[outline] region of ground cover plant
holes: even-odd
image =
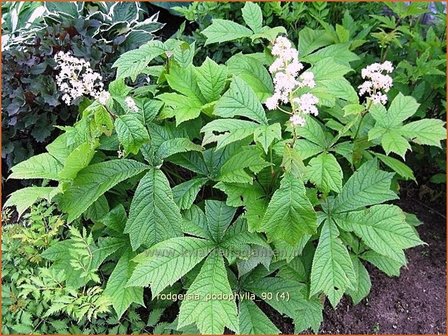
[[[302,29],[291,39],[288,28],[265,20],[261,6],[248,2],[241,6],[241,23],[215,17],[201,32],[205,40],[200,44],[183,37],[147,41],[138,48],[121,53],[112,65],[117,74],[107,87],[89,62],[64,49],[53,54],[58,73],[55,81],[63,101],[80,107],[79,119],[72,125],[59,127],[62,133],[40,153],[12,167],[9,179],[32,181],[33,185],[13,192],[4,205],[6,216],[13,207],[21,224],[4,227],[3,298],[3,333],[123,333],[280,334],[264,307],[268,306],[293,321],[295,334],[309,329],[317,333],[323,320],[322,310],[326,301],[335,309],[345,294],[356,304],[368,296],[372,284],[366,265],[370,264],[390,276],[397,276],[407,262],[404,250],[423,244],[415,228],[421,223],[415,215],[407,213],[391,201],[399,200],[400,182],[416,180],[412,170],[405,162],[413,146],[440,147],[447,134],[442,120],[423,115],[414,93],[395,88],[396,65],[385,56],[365,65],[349,41],[328,39],[320,30]],[[214,58],[205,56],[206,47],[219,49],[223,42],[236,48],[232,55],[223,53]],[[19,245],[24,247],[20,259],[11,254]]]

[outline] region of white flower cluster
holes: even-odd
[[[387,97],[386,93],[389,91],[393,84],[393,80],[388,74],[392,72],[394,68],[390,61],[386,61],[383,63],[374,63],[368,66],[362,70],[361,75],[363,79],[367,79],[364,83],[359,86],[359,95],[363,95],[367,93],[372,102],[376,104],[381,104],[385,105],[387,102]]]
[[[135,102],[133,98],[128,96],[128,97],[125,98],[125,102],[127,106],[130,110],[134,112],[138,112],[139,110],[139,109]]]
[[[102,76],[98,73],[93,71],[87,61],[75,57],[68,53],[60,52],[55,55],[55,60],[57,61],[60,71],[56,78],[60,90],[64,93],[62,97],[63,101],[68,105],[71,105],[74,101],[82,96],[87,95],[99,100],[104,105],[110,97],[110,94],[104,90],[104,85],[102,82]]]
[[[305,123],[304,114],[310,114],[318,115],[318,111],[316,105],[318,102],[318,98],[308,92],[296,98],[292,98],[291,95],[296,89],[306,87],[311,88],[315,87],[314,75],[311,71],[306,71],[299,75],[300,71],[304,68],[303,64],[298,61],[298,52],[287,38],[280,36],[276,38],[271,54],[277,57],[268,69],[273,76],[274,88],[275,86],[274,95],[266,100],[265,104],[268,109],[272,110],[278,108],[280,102],[286,104],[291,103],[293,110],[293,114],[290,119],[293,125],[299,125],[303,126]]]

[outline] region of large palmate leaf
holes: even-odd
[[[266,153],[268,153],[269,148],[273,142],[277,139],[277,140],[281,140],[281,127],[279,123],[274,123],[276,124],[268,125],[264,125],[260,126],[255,130],[254,135],[254,140],[258,143],[260,143]]]
[[[219,116],[226,118],[231,118],[235,116],[240,116],[245,117],[262,124],[267,124],[267,118],[264,109],[252,88],[242,79],[236,76],[233,79],[229,89],[217,102],[214,113]]]
[[[195,69],[197,76],[197,83],[202,94],[207,102],[212,102],[218,100],[220,96],[226,85],[227,74],[227,70],[225,66],[219,65],[211,59],[207,57],[201,66]]]
[[[207,182],[207,178],[195,178],[188,181],[181,183],[177,185],[172,189],[174,200],[181,210],[190,209],[203,185]]]
[[[400,276],[400,269],[404,264],[376,252],[372,250],[365,251],[360,257],[369,262],[385,273],[390,277],[395,276]]]
[[[280,187],[274,194],[269,204],[261,224],[260,230],[266,232],[271,240],[283,240],[293,245],[300,240],[303,235],[308,234],[315,234],[317,227],[317,217],[312,205],[306,195],[306,191],[302,181],[289,174],[285,174],[281,182]]]
[[[136,115],[132,114],[127,114],[119,116],[115,119],[115,127],[119,141],[123,146],[126,153],[130,153],[137,154],[139,151],[141,146],[149,141],[149,136],[148,132],[145,127],[141,122]]]
[[[410,148],[409,140],[419,144],[436,146],[440,147],[440,142],[446,138],[446,132],[443,121],[435,119],[427,119],[416,121],[403,125],[403,122],[415,114],[420,106],[413,97],[404,95],[399,93],[392,102],[388,110],[383,106],[375,103],[369,111],[375,120],[375,126],[370,130],[368,135],[370,140],[380,139],[382,146],[387,154],[393,152],[403,157]]]
[[[253,301],[248,300],[244,300],[239,303],[239,330],[241,334],[279,334],[280,332],[278,329],[270,320],[265,314]]]
[[[156,158],[163,160],[175,154],[184,152],[193,151],[201,151],[204,149],[200,145],[194,144],[190,139],[186,138],[176,138],[172,139],[169,139],[161,143],[157,150],[155,154]]]
[[[150,285],[153,299],[163,290],[167,287],[172,285],[206,257],[209,252],[213,249],[214,245],[211,241],[192,237],[176,237],[164,241],[153,246],[144,252],[143,256],[139,256],[138,264],[128,282],[126,286],[135,286],[144,287]]]
[[[234,40],[245,37],[250,37],[253,33],[250,29],[232,21],[220,19],[214,19],[211,25],[202,31],[202,34],[208,37],[205,44],[218,43]]]
[[[136,190],[130,207],[129,216],[124,232],[129,234],[132,248],[135,250],[143,244],[151,245],[169,238],[175,237],[181,234],[180,226],[181,220],[180,210],[174,201],[171,188],[167,179],[163,172],[159,169],[151,168],[145,176],[141,180]]]
[[[138,75],[142,73],[151,60],[163,54],[167,50],[161,41],[151,41],[134,50],[129,51],[121,55],[119,59],[112,66],[117,68],[117,78],[122,78],[131,77],[132,80],[135,80]]]
[[[224,203],[226,202],[210,200],[205,201],[205,210],[207,226],[209,232],[212,239],[217,242],[220,242],[225,232],[231,223],[236,212],[236,208],[230,207]]]
[[[45,199],[49,201],[59,192],[59,189],[55,187],[43,187],[31,186],[18,190],[14,192],[9,195],[7,200],[3,206],[5,208],[15,206],[19,219],[24,211],[28,209],[32,205],[40,199]]]
[[[254,178],[247,172],[249,171],[256,173],[260,172],[264,168],[270,166],[271,164],[262,158],[262,152],[255,147],[251,146],[248,146],[243,148],[225,162],[222,166],[220,171],[219,180],[223,182],[234,183],[247,183],[252,184]]]
[[[346,290],[350,288],[354,289],[353,282],[357,279],[350,256],[346,247],[339,237],[339,232],[335,224],[330,219],[323,224],[318,245],[313,260],[311,275],[311,280],[310,295],[314,295],[322,292],[326,294],[333,307],[337,305]]]
[[[111,298],[113,307],[119,319],[132,303],[136,303],[144,306],[143,295],[143,288],[125,286],[129,279],[134,268],[134,265],[131,260],[133,256],[132,252],[126,251],[120,258],[109,278],[103,294]]]
[[[347,292],[352,299],[354,304],[357,304],[369,294],[371,287],[371,283],[369,274],[367,270],[358,257],[352,255],[351,257],[355,272],[356,276],[356,283],[353,290],[349,288]]]
[[[259,5],[256,4],[251,2],[246,2],[243,8],[242,9],[242,14],[245,24],[250,27],[254,33],[256,33],[260,31],[262,27],[263,23],[263,18],[262,11]]]
[[[322,306],[317,298],[308,299],[307,294],[307,289],[305,285],[299,282],[294,280],[276,277],[267,277],[252,281],[248,280],[243,286],[245,290],[249,291],[255,294],[275,309],[282,314],[286,315],[293,319],[296,325],[296,332],[298,333],[310,327],[316,332],[318,331],[322,320]]]
[[[271,76],[261,61],[256,58],[249,55],[238,54],[231,57],[226,63],[228,66],[228,72],[244,80],[253,90],[260,101],[263,101],[272,95],[274,90]]]
[[[259,124],[251,121],[232,119],[218,119],[212,121],[204,126],[201,130],[204,134],[203,140],[202,144],[205,145],[213,142],[217,142],[216,149],[220,149],[229,144],[246,138],[253,135]]]
[[[412,227],[407,223],[405,214],[398,206],[392,205],[376,205],[367,209],[348,213],[343,220],[349,222],[349,227],[362,239],[365,244],[378,253],[386,256],[403,264],[406,262],[405,256],[403,250],[404,249],[423,244]]]
[[[202,334],[223,334],[225,326],[238,333],[238,321],[236,304],[234,300],[224,300],[219,296],[230,296],[232,292],[227,275],[223,257],[218,253],[211,253],[205,261],[199,273],[187,291],[186,296],[180,307],[178,328],[195,323]]]
[[[179,125],[184,122],[189,120],[196,119],[200,115],[203,105],[201,101],[194,97],[185,96],[181,94],[175,93],[164,93],[156,97],[159,99],[165,103],[165,104],[173,109],[173,114],[176,120],[176,124]]]
[[[68,222],[71,222],[83,213],[102,195],[117,184],[148,169],[148,165],[132,160],[123,159],[119,160],[113,160],[90,165],[79,172],[73,183],[64,193],[60,198],[59,203],[60,209],[68,214]]]
[[[342,189],[340,194],[336,198],[333,210],[336,212],[344,212],[358,209],[362,207],[376,204],[399,198],[390,188],[391,183],[394,173],[390,173],[379,170],[377,160],[373,159],[363,164],[349,179]]]
[[[201,103],[205,103],[206,101],[204,97],[198,84],[197,77],[197,72],[195,72],[193,66],[189,66],[185,68],[181,68],[177,66],[171,66],[169,74],[166,75],[166,78],[171,88],[184,95]]]
[[[93,157],[95,153],[96,144],[92,144],[88,142],[84,142],[74,149],[68,156],[65,160],[63,169],[59,173],[60,179],[67,180],[73,180],[77,175],[79,171],[88,166]]]
[[[59,180],[59,173],[62,169],[62,164],[51,155],[47,153],[43,153],[32,157],[18,164],[11,168],[12,172],[9,176],[10,179],[44,179]]]
[[[340,192],[342,185],[342,178],[343,176],[342,169],[336,159],[332,154],[325,152],[310,160],[309,165],[307,172],[307,175],[311,182],[315,184],[318,188],[327,193],[332,190],[336,192]]]

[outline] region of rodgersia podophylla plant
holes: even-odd
[[[157,315],[172,303],[179,306],[179,316],[167,328],[177,332],[222,334],[226,328],[238,333],[276,334],[280,330],[254,301],[257,297],[294,321],[296,333],[309,328],[317,332],[321,323],[323,305],[327,300],[335,308],[345,294],[356,304],[368,295],[371,284],[366,266],[368,262],[390,276],[397,276],[407,261],[403,250],[422,244],[415,228],[420,222],[415,216],[404,212],[394,202],[399,196],[396,181],[415,179],[411,170],[404,162],[414,143],[438,147],[446,135],[443,122],[435,119],[412,120],[420,104],[412,97],[401,94],[386,99],[393,74],[389,63],[370,66],[356,76],[371,83],[361,85],[361,94],[368,93],[368,103],[344,76],[353,70],[350,63],[360,58],[344,44],[331,44],[306,30],[300,33],[297,47],[287,39],[284,27],[264,27],[260,8],[255,3],[246,3],[242,13],[246,26],[217,18],[203,33],[208,44],[239,40],[265,47],[263,53],[249,54],[237,53],[220,65],[210,58],[195,59],[195,45],[178,40],[152,41],[124,54],[116,61],[117,79],[108,86],[110,97],[106,104],[98,100],[83,110],[80,120],[46,148],[48,152],[34,157],[14,167],[9,178],[54,180],[54,184],[29,187],[12,194],[5,206],[16,206],[23,210],[40,198],[50,199],[65,216],[67,222],[82,228],[82,233],[54,243],[42,255],[55,269],[68,274],[64,285],[78,288],[97,281],[111,301],[117,318],[121,318],[131,306],[141,305]],[[58,253],[79,247],[80,236],[90,252],[77,259],[70,253]],[[150,75],[152,83],[136,87],[128,85],[140,77]],[[162,300],[167,294],[183,298],[173,303]],[[151,295],[145,297],[143,289],[149,287]],[[122,157],[117,158],[116,152],[122,149]]]

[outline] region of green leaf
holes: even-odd
[[[393,131],[387,131],[382,137],[381,142],[382,146],[386,153],[386,154],[390,154],[392,152],[397,154],[404,158],[407,151],[411,149],[409,142],[401,135],[397,131],[391,130]]]
[[[238,152],[228,159],[222,166],[220,171],[219,180],[223,182],[236,183],[247,183],[252,184],[253,180],[252,176],[248,174],[247,169],[256,174],[264,168],[270,166],[271,164],[265,161],[261,156],[262,155],[261,148],[259,151],[257,148],[248,146],[249,147],[244,147]]]
[[[259,124],[251,121],[232,119],[218,119],[210,122],[204,126],[201,130],[204,134],[202,145],[205,145],[213,142],[217,142],[216,150],[222,148],[229,144],[246,138],[253,135]]]
[[[297,139],[294,145],[294,149],[299,155],[302,160],[305,160],[318,154],[323,151],[322,145],[318,145],[313,142],[303,139]]]
[[[302,160],[301,153],[296,147],[292,148],[286,144],[283,151],[283,157],[281,165],[284,169],[286,173],[288,173],[297,178],[303,178],[305,174],[306,169],[304,164]],[[307,140],[302,140],[305,141]]]
[[[325,222],[322,228],[319,242],[313,260],[311,274],[311,279],[310,296],[323,292],[327,295],[330,302],[335,309],[345,291],[349,288],[353,288],[353,281],[357,278],[347,249],[339,237],[339,232],[335,224],[331,220]]]
[[[200,116],[203,106],[201,102],[195,97],[190,97],[175,93],[164,93],[156,97],[161,100],[162,100],[165,104],[174,109],[173,113],[176,120],[176,126],[178,126],[182,123],[186,121],[195,119]]]
[[[305,56],[320,48],[333,43],[332,37],[323,30],[318,30],[312,29],[308,27],[304,27],[304,28],[300,30],[299,35],[298,50],[301,57]]]
[[[119,142],[123,145],[125,152],[128,153],[137,154],[139,151],[141,146],[149,141],[149,135],[145,127],[141,122],[135,115],[131,114],[127,114],[119,116],[115,119],[115,127],[118,137]]]
[[[73,183],[64,193],[61,197],[59,203],[60,209],[68,214],[68,223],[72,222],[88,209],[97,199],[107,191],[119,183],[148,169],[148,165],[132,160],[122,159],[120,160],[113,160],[90,165],[79,172]]]
[[[121,204],[120,204],[116,206],[111,210],[103,217],[99,221],[111,230],[116,232],[117,233],[122,234],[127,220],[127,216],[126,211],[123,205]]]
[[[203,211],[197,205],[193,205],[183,213],[182,230],[186,234],[206,239],[211,240],[211,236],[208,230],[207,225],[207,220],[205,215]]]
[[[220,242],[223,237],[225,232],[231,223],[236,211],[236,208],[230,207],[225,204],[225,202],[212,200],[207,200],[205,203],[205,212],[207,220],[207,227],[211,237],[216,242]]]
[[[33,186],[20,189],[10,194],[7,199],[2,208],[5,208],[15,206],[19,219],[24,211],[30,207],[40,199],[45,199],[49,201],[58,193],[59,189],[55,187],[42,187]]]
[[[235,116],[240,116],[248,118],[261,124],[267,124],[267,120],[265,112],[255,93],[249,85],[245,81],[238,77],[234,77],[229,89],[217,102],[214,113],[219,116],[226,118],[231,118]]]
[[[172,285],[191,270],[207,256],[213,248],[213,243],[207,240],[190,237],[176,237],[160,242],[144,252],[142,257],[139,257],[139,261],[126,286],[135,286],[142,287],[151,286],[152,299],[154,300],[160,292],[167,287]]]
[[[250,37],[253,33],[251,30],[239,24],[232,21],[220,19],[213,19],[212,24],[202,31],[202,34],[206,36],[207,38],[205,45],[216,43],[220,43],[234,40],[246,37]]]
[[[262,145],[263,149],[264,149],[265,153],[268,153],[269,148],[272,143],[277,139],[277,140],[281,140],[281,127],[279,123],[274,123],[276,124],[268,125],[264,125],[257,128],[254,133],[254,140]]]
[[[285,174],[280,184],[280,188],[276,190],[269,204],[261,224],[261,230],[267,233],[271,240],[283,240],[293,245],[299,241],[303,235],[316,233],[317,225],[317,217],[312,205],[306,195],[306,191],[303,182],[290,174]]]
[[[158,242],[171,238],[179,236],[181,233],[180,225],[182,220],[179,209],[174,201],[171,188],[167,179],[163,172],[158,169],[151,168],[145,176],[141,180],[136,190],[130,206],[129,217],[124,232],[129,234],[132,248],[135,250],[143,244],[153,245]]]
[[[334,212],[344,212],[358,209],[362,207],[380,203],[399,198],[390,188],[391,183],[394,173],[390,173],[379,170],[378,167],[377,160],[375,159],[366,162],[352,175],[343,187],[340,194],[335,198]]]
[[[314,118],[310,116],[306,116],[306,123],[300,130],[299,136],[303,138],[308,140],[318,146],[323,150],[325,149],[328,144],[328,138],[321,124]]]
[[[358,257],[352,255],[351,257],[355,272],[357,281],[356,282],[354,290],[350,289],[347,292],[352,299],[355,305],[359,303],[369,294],[371,287],[371,283],[369,274],[367,270]]]
[[[228,197],[226,201],[226,204],[233,207],[237,207],[245,205],[246,201],[250,199],[255,199],[263,197],[264,193],[263,189],[258,185],[253,185],[241,183],[227,183],[219,182],[213,186],[218,189],[224,192]]]
[[[207,182],[208,178],[195,178],[177,185],[172,189],[174,200],[181,210],[190,209],[203,185]]]
[[[318,334],[321,324],[323,321],[323,306],[318,297],[315,297],[308,300],[302,300],[297,307],[297,316],[294,320],[294,324],[295,326],[294,330],[294,334],[299,334],[303,331],[307,329],[311,328],[315,334]]]
[[[399,175],[406,180],[416,180],[413,173],[412,169],[402,162],[394,158],[378,153],[372,153],[377,157],[386,165],[394,171]]]
[[[201,92],[197,79],[197,74],[194,70],[194,68],[192,65],[185,68],[183,68],[176,66],[171,66],[169,74],[164,75],[166,78],[171,88],[184,95],[199,102],[203,103],[207,102]]]
[[[340,79],[346,74],[352,70],[350,67],[336,62],[332,57],[328,57],[321,60],[314,64],[310,70],[314,74],[316,83],[327,80],[331,80]]]
[[[253,301],[247,300],[242,300],[239,305],[239,332],[242,334],[280,334],[280,332],[277,328],[264,313]]]
[[[253,280],[250,280],[243,284],[244,289],[255,294],[279,312],[288,316],[293,319],[299,316],[298,313],[298,309],[306,299],[304,291],[306,289],[305,285],[293,280],[274,277],[267,277]]]
[[[398,207],[394,205],[376,205],[367,209],[348,213],[346,219],[351,223],[351,227],[355,233],[361,238],[366,245],[378,253],[386,256],[401,263],[405,263],[406,261],[403,249],[404,249],[424,244],[417,235],[415,230],[406,222],[406,218],[404,212]]]
[[[204,149],[200,145],[194,144],[190,139],[186,138],[173,138],[175,139],[170,139],[163,142],[157,150],[156,157],[162,160],[167,158],[174,154],[191,151],[196,151],[200,152]]]
[[[133,80],[136,80],[137,76],[142,73],[149,63],[153,59],[161,55],[165,52],[165,47],[162,42],[153,40],[143,45],[137,49],[129,51],[121,55],[118,59],[112,66],[117,68],[117,79],[129,77]]]
[[[51,155],[47,153],[36,155],[26,160],[19,163],[11,168],[12,173],[10,174],[9,179],[42,179],[59,180],[59,173],[62,169],[62,165]]]
[[[390,277],[395,276],[400,276],[400,268],[406,263],[399,262],[383,255],[371,250],[370,250],[363,253],[360,257],[365,260],[369,262],[385,273]]]
[[[271,76],[261,61],[249,55],[240,54],[236,54],[229,59],[226,63],[228,66],[229,73],[239,77],[247,83],[253,90],[260,101],[263,101],[272,95],[274,90]]]
[[[381,119],[381,124],[386,126],[389,128],[394,128],[401,125],[403,121],[414,115],[420,106],[414,98],[410,96],[405,96],[400,92],[394,99],[391,104],[388,110],[386,117],[382,121]]]
[[[61,179],[73,180],[77,175],[79,171],[88,166],[94,155],[96,146],[88,142],[84,142],[73,150],[70,154],[65,160],[63,169],[59,173],[60,180]]]
[[[195,47],[195,43],[194,41],[191,45],[185,42],[181,42],[173,51],[173,55],[176,62],[182,67],[187,67],[193,63],[193,61],[196,49]]]
[[[144,306],[143,293],[143,288],[125,286],[132,273],[134,266],[131,260],[134,255],[128,249],[120,258],[109,278],[106,287],[104,291],[104,295],[109,296],[111,299],[113,307],[119,319],[132,303],[136,303]]]
[[[219,253],[212,253],[206,259],[199,273],[187,291],[186,297],[182,302],[180,307],[178,328],[181,328],[192,323],[196,324],[201,334],[223,334],[225,326],[238,333],[238,325],[237,308],[234,300],[223,300],[218,297],[225,295],[230,296],[232,292],[227,276],[226,270],[223,258]]]
[[[315,184],[318,188],[326,193],[330,192],[332,190],[339,193],[342,187],[342,180],[343,176],[342,169],[336,159],[332,154],[325,152],[310,160],[308,169],[307,170],[307,175],[311,182]]]
[[[265,39],[272,43],[274,43],[277,36],[281,34],[287,34],[287,33],[286,29],[282,26],[273,27],[273,28],[267,26],[263,26],[259,31],[259,32],[254,34],[251,36],[251,40],[253,41],[257,39]]]
[[[261,29],[263,24],[263,20],[262,11],[259,5],[251,2],[246,2],[243,8],[242,9],[242,14],[245,24],[250,27],[254,33],[258,33]]]
[[[356,103],[354,104],[349,104],[345,106],[344,105],[343,111],[344,109],[344,118],[345,116],[354,115],[358,115],[365,110],[365,108],[364,106],[359,104],[360,103]]]
[[[425,145],[436,146],[441,148],[441,141],[445,140],[447,136],[446,134],[446,130],[444,127],[445,122],[441,120],[435,119],[425,119],[412,122],[403,126],[401,130],[402,135],[412,141],[418,144]]]
[[[212,102],[218,100],[220,96],[226,85],[227,75],[227,70],[225,66],[219,65],[211,59],[207,57],[201,66],[196,68],[197,79],[197,83],[201,92],[205,98],[207,102]]]

